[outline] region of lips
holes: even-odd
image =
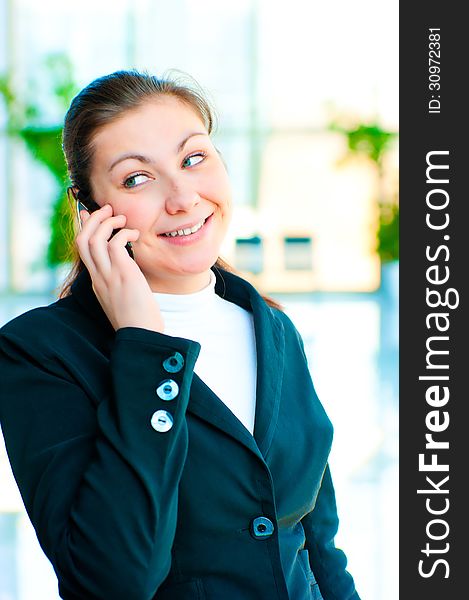
[[[172,230],[159,234],[160,236],[171,237],[182,237],[190,235],[196,233],[200,229],[201,229],[207,220],[211,215],[203,218],[198,221],[181,225]]]
[[[214,212],[210,216],[197,222],[192,226],[196,229],[194,233],[185,234],[183,229],[181,234],[176,232],[180,230],[173,230],[170,232],[157,235],[161,241],[175,247],[188,247],[198,243],[206,237],[210,232],[212,228],[212,223],[214,219]],[[171,235],[175,232],[175,235]]]

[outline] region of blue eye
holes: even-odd
[[[136,187],[141,184],[145,182],[146,179],[149,179],[148,176],[142,173],[138,173],[136,174],[131,176],[125,179],[123,183],[124,187],[131,189]],[[147,178],[142,180],[141,179],[141,178]]]
[[[190,166],[188,167],[194,166],[198,164],[204,160],[207,154],[203,152],[199,152],[189,156],[185,158],[183,162],[183,166]],[[197,158],[199,159],[194,163],[192,164],[187,164],[187,161],[191,161],[189,160],[194,159]]]

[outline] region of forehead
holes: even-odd
[[[127,110],[114,121],[101,127],[94,136],[92,142],[95,152],[107,154],[116,154],[129,148],[140,149],[150,148],[156,145],[163,147],[167,146],[173,148],[184,135],[196,130],[201,131],[207,131],[203,121],[194,108],[172,96],[165,96],[160,98],[151,99],[138,107]]]

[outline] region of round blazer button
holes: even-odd
[[[177,373],[183,368],[184,364],[184,358],[179,352],[175,352],[175,354],[167,358],[163,362],[163,367],[167,372],[172,373]]]
[[[168,379],[161,382],[156,391],[157,394],[162,400],[169,401],[173,399],[177,396],[179,391],[179,386],[174,380]]]
[[[164,410],[158,410],[152,415],[151,420],[151,424],[154,429],[159,432],[167,432],[172,428],[173,424],[173,419],[170,413]]]
[[[253,519],[251,523],[250,530],[252,536],[257,539],[262,539],[270,537],[274,531],[274,526],[271,520],[265,517],[258,517]]]

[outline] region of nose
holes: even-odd
[[[166,211],[170,214],[175,214],[179,212],[187,212],[189,211],[200,202],[200,197],[192,185],[179,182],[175,182],[173,181],[169,187],[166,197],[165,205]]]

